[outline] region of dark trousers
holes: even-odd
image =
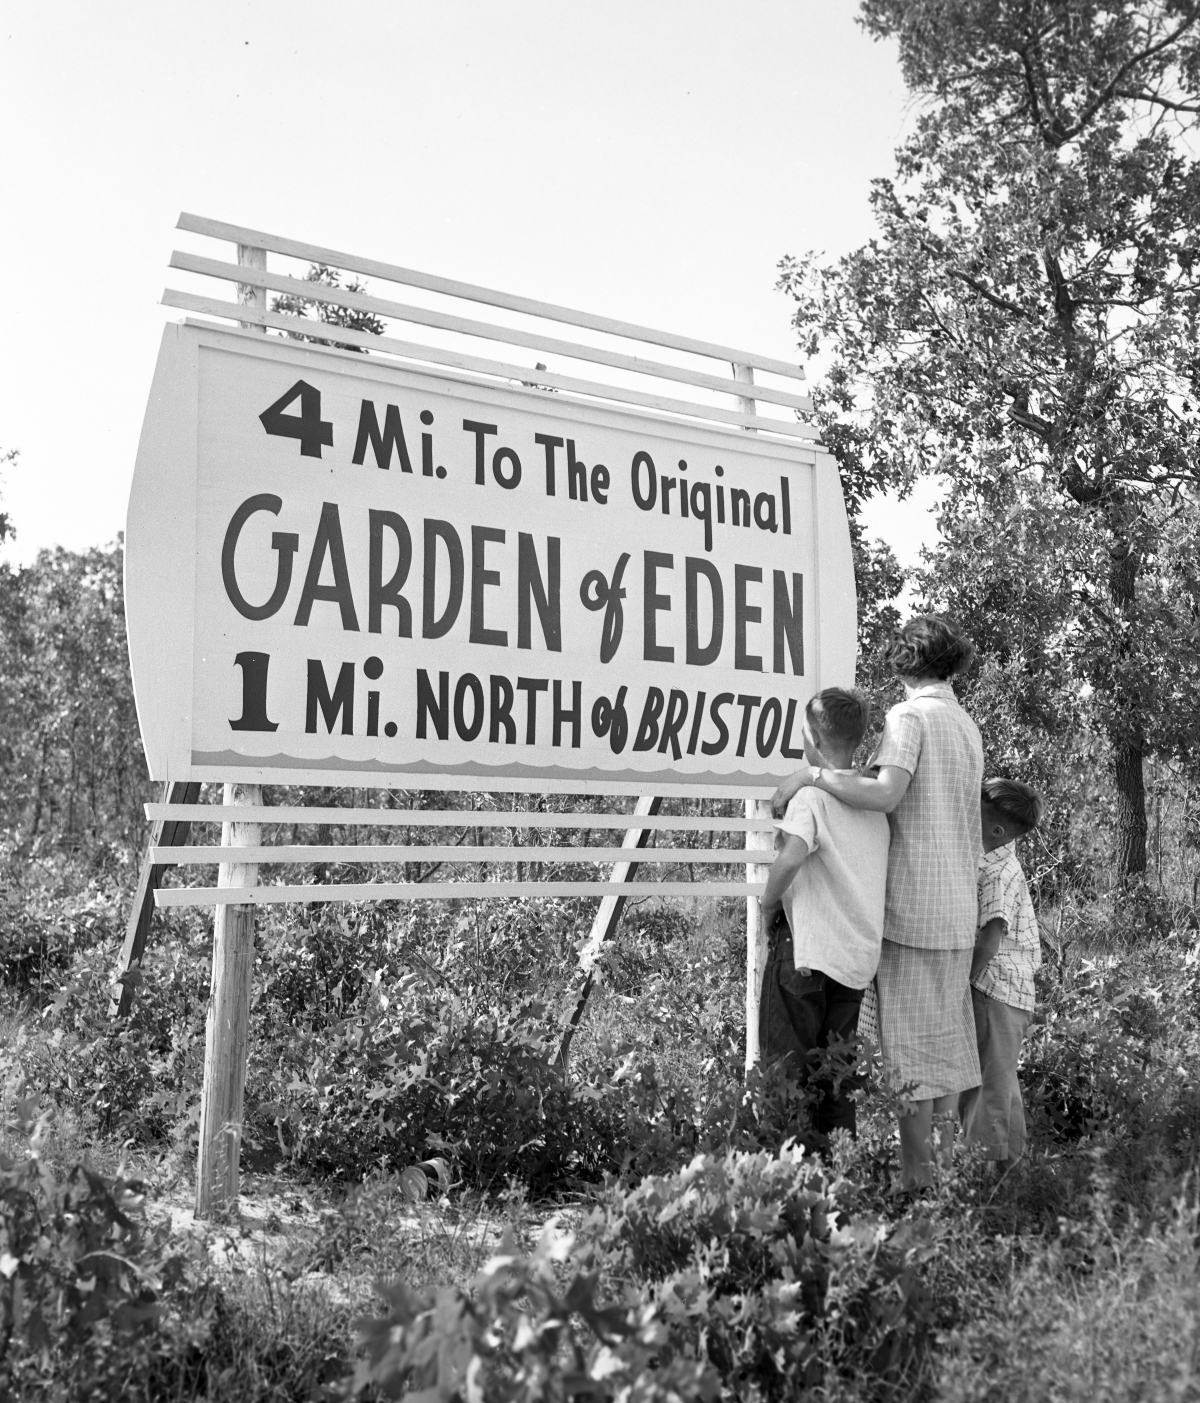
[[[795,968],[791,933],[781,916],[772,933],[760,1008],[760,1052],[764,1061],[790,1056],[800,1082],[815,1091],[814,1128],[822,1138],[838,1127],[856,1133],[855,1104],[850,1093],[861,1083],[852,1063],[840,1069],[836,1079],[827,1066],[818,1070],[822,1053],[834,1042],[855,1040],[863,990],[846,987],[818,969],[803,974]]]

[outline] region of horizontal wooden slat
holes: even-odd
[[[533,386],[547,386],[592,398],[633,405],[674,414],[810,440],[819,438],[819,430],[814,426],[733,411],[677,399],[451,351],[282,314],[261,311],[244,304],[166,289],[160,299],[163,305],[230,319],[242,325],[259,325],[299,334],[314,340],[358,346],[366,350],[381,351],[410,359]]]
[[[747,388],[743,382],[683,367],[484,322],[270,272],[255,271],[253,285],[294,296],[478,338],[599,364],[644,376],[688,384],[711,391],[745,397]],[[172,268],[244,285],[247,274],[245,266],[174,251],[169,262]],[[805,412],[813,410],[810,397],[755,384],[750,397]]]
[[[293,806],[148,803],[143,807],[148,820],[185,820],[199,825],[233,822],[323,826],[543,828],[583,831],[589,829],[758,832],[774,832],[775,824],[770,819],[748,819],[742,816],[672,815],[636,816],[632,813],[558,813],[487,810],[438,810]]]
[[[611,894],[628,896],[697,897],[725,896],[744,897],[762,892],[766,884],[729,881],[668,882],[469,882],[336,884],[236,887],[189,887],[158,889],[154,896],[159,907],[211,907],[219,905],[267,905],[293,903],[352,902],[462,898],[504,898],[601,897]]]
[[[186,213],[180,214],[177,229],[263,249],[288,256],[487,305],[702,356],[748,365],[781,376],[798,380],[806,379],[803,369],[791,363],[722,345],[687,337],[412,270],[375,260]],[[242,280],[254,286],[251,276]]]
[[[258,864],[340,863],[361,865],[409,862],[468,863],[513,862],[557,864],[566,863],[596,863],[608,865],[629,860],[634,853],[639,864],[734,864],[746,862],[746,849],[596,847],[421,845],[360,845],[266,845],[250,847],[195,846],[181,847],[152,847],[150,860],[156,864],[186,866],[232,862]],[[774,854],[755,851],[754,862],[772,862]]]

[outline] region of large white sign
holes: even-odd
[[[559,394],[407,369],[378,359],[234,331],[166,327],[136,467],[127,525],[126,604],[135,689],[148,763],[155,779],[621,792],[766,794],[798,758],[804,701],[819,687],[853,679],[855,600],[846,517],[833,461],[822,450],[585,403]]]

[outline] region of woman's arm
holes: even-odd
[[[889,813],[899,804],[911,782],[911,772],[896,766],[883,766],[874,774],[837,771],[824,768],[819,771],[821,778],[817,780],[818,770],[806,764],[778,786],[771,800],[772,813],[780,818],[791,800],[802,787],[815,786],[833,795],[851,807]]]
[[[772,918],[781,905],[783,895],[795,877],[800,867],[809,854],[809,848],[805,840],[795,835],[788,835],[787,842],[771,866],[766,888],[760,900],[761,907],[765,917]]]
[[[801,787],[807,782],[834,796],[852,808],[887,813],[893,812],[903,798],[913,778],[908,770],[895,766],[884,765],[873,775],[824,769],[809,772],[812,778],[801,781]]]

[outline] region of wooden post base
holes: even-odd
[[[746,1065],[747,1071],[756,1064],[760,1056],[759,1035],[759,1015],[767,953],[767,935],[757,895],[748,895],[746,899],[747,962],[746,1011]],[[748,832],[746,836],[747,856],[754,851],[770,852],[774,844],[771,833]],[[745,802],[745,814],[748,819],[771,818],[771,811],[769,802],[751,799]],[[747,863],[747,881],[764,882],[769,874],[769,865]]]
[[[195,1215],[202,1218],[235,1204],[239,1193],[239,1164],[248,1037],[249,1007],[254,954],[254,910],[252,906],[218,906],[215,916],[211,991],[208,1015],[196,1185]],[[232,823],[223,825],[223,845],[252,846],[260,843],[260,825]],[[256,865],[221,864],[218,881],[220,886],[251,885],[258,879]],[[260,786],[225,784],[225,804],[260,805]]]

